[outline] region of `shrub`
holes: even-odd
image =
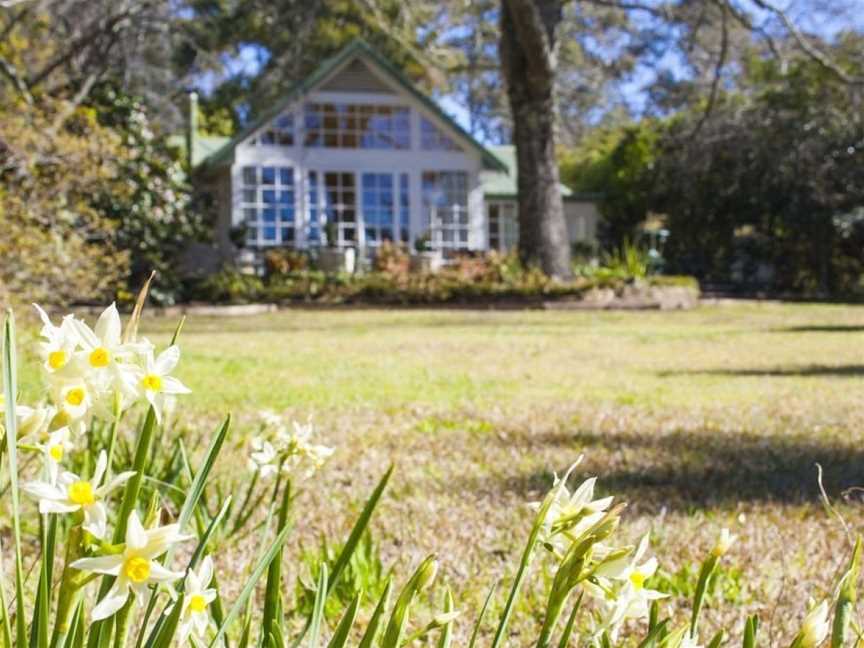
[[[309,267],[309,259],[306,253],[300,251],[287,248],[275,248],[267,251],[264,256],[266,270],[268,275],[279,274],[288,274],[294,272],[305,270]]]
[[[373,271],[391,275],[398,277],[402,277],[408,274],[410,270],[410,257],[402,246],[393,243],[385,240],[376,250],[373,262]]]

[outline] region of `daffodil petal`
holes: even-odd
[[[115,576],[119,575],[124,559],[122,555],[110,555],[96,557],[79,559],[70,564],[72,568],[83,571],[88,571]]]

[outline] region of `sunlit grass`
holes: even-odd
[[[350,408],[359,405],[390,410],[420,405],[447,408],[470,406],[519,410],[579,402],[677,408],[750,407],[785,398],[800,398],[803,391],[822,408],[857,403],[856,387],[864,384],[864,310],[855,307],[769,304],[706,308],[690,312],[588,313],[552,312],[390,311],[292,311],[250,318],[190,318],[183,333],[185,378],[196,387],[190,405],[199,409],[288,408]],[[162,341],[173,331],[174,321],[149,319],[144,330]]]

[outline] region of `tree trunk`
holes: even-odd
[[[501,0],[501,30],[500,53],[514,125],[513,136],[517,151],[519,235],[519,254],[524,263],[540,267],[548,275],[562,280],[571,277],[569,239],[560,191],[556,149],[555,115],[556,31],[563,18],[563,0]]]

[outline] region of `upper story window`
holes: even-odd
[[[420,127],[421,149],[426,150],[455,151],[461,150],[454,140],[442,132],[438,127],[425,117],[420,117]]]
[[[402,106],[330,103],[310,103],[305,106],[304,117],[305,137],[304,142],[307,147],[358,149],[378,149],[405,150],[411,148],[410,125],[410,109]]]
[[[250,142],[254,145],[294,146],[295,137],[294,118],[291,113],[281,115],[275,119],[255,138]]]

